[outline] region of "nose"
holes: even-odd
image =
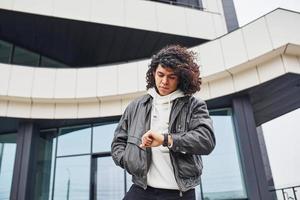
[[[168,80],[166,76],[165,76],[162,78],[162,82],[165,86],[167,84]]]

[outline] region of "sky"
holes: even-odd
[[[299,156],[300,148],[300,107],[298,109],[266,123],[262,126],[265,141],[269,158],[274,181],[276,188],[291,186],[300,185],[300,178],[299,174],[300,164],[300,154]],[[237,15],[240,27],[279,7],[300,12],[300,0],[234,0]]]

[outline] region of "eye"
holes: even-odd
[[[174,76],[170,76],[169,78],[172,80],[176,79],[178,77]]]
[[[158,74],[159,77],[163,77],[165,75],[161,73],[158,73]]]

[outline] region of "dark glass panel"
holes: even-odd
[[[106,152],[111,151],[111,143],[113,139],[115,129],[117,125],[117,123],[112,123],[114,124],[96,125],[93,129],[93,152]]]
[[[57,158],[56,163],[56,169],[54,189],[54,198],[52,199],[59,200],[74,200],[72,199],[81,200],[89,200],[90,172],[90,156],[72,156],[74,157],[69,157]]]
[[[27,50],[19,47],[15,47],[14,52],[13,58],[13,62],[11,63],[16,64],[28,66],[38,66],[39,62],[39,54],[37,54],[33,52]]]
[[[10,62],[10,58],[12,49],[12,44],[8,43],[4,41],[0,40],[0,62],[3,63],[8,63]]]
[[[45,67],[61,68],[63,68],[68,67],[68,66],[64,64],[49,58],[42,56],[41,58],[41,62],[40,66]]]
[[[202,156],[203,160],[204,166],[202,178],[202,186],[204,195],[204,199],[246,199],[247,195],[245,190],[244,183],[237,145],[235,136],[234,127],[232,121],[232,117],[228,111],[227,114],[229,115],[224,115],[224,112],[218,111],[210,113],[218,113],[222,115],[211,115],[214,122],[214,126],[217,144],[213,152],[208,156]]]
[[[90,126],[80,126],[64,128],[59,129],[58,146],[57,152],[57,156],[69,155],[80,154],[84,154],[91,153],[91,130]]]
[[[45,131],[41,131],[41,132],[38,139],[37,161],[36,182],[35,180],[34,199],[36,200],[50,200],[52,196],[53,177],[54,175],[55,152],[56,146],[56,139],[57,131],[55,130],[49,130]]]
[[[0,199],[8,199],[10,198],[10,194],[12,181],[14,164],[16,149],[16,134],[3,134],[5,135],[0,135]]]
[[[116,166],[113,161],[111,157],[101,157],[97,159],[97,172],[96,189],[97,187],[96,198],[98,200],[103,200],[107,199],[112,200],[119,200],[123,198],[125,193],[124,188],[124,175],[125,171],[121,168]]]

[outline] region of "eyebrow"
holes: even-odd
[[[166,75],[168,76],[178,76],[174,73],[170,74]],[[166,74],[160,71],[158,71],[156,72],[164,75]]]

